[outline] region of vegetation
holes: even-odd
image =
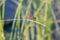
[[[14,30],[14,28],[16,26],[18,30],[18,35],[20,35],[20,36],[18,36],[18,40],[21,40],[23,37],[22,37],[23,34],[25,36],[25,40],[29,40],[29,36],[28,35],[29,35],[28,29],[29,30],[29,28],[31,28],[30,32],[31,31],[31,35],[32,35],[31,37],[32,37],[32,40],[34,40],[34,37],[35,35],[34,35],[34,28],[36,26],[36,29],[37,29],[37,34],[36,34],[36,38],[37,40],[52,40],[52,30],[51,30],[51,25],[53,23],[52,17],[54,18],[54,22],[55,22],[57,28],[58,26],[56,21],[56,18],[52,7],[52,0],[39,0],[39,2],[40,4],[39,4],[39,7],[37,6],[36,0],[28,0],[28,4],[26,8],[25,18],[24,19],[22,19],[23,20],[22,27],[20,27],[20,20],[21,20],[20,15],[21,15],[21,9],[22,9],[22,6],[24,6],[22,4],[23,3],[23,0],[19,0],[19,3],[17,9],[16,10],[15,16],[14,19],[16,19],[17,18],[17,20],[13,20],[13,24],[12,24],[12,30]],[[0,35],[2,34],[3,26],[4,26],[4,21],[1,21],[4,20],[4,9],[5,9],[5,1],[4,2],[2,1],[3,3],[2,11],[0,10],[0,14],[2,14],[2,15],[0,15]],[[33,4],[33,7],[34,7],[34,14],[33,17],[35,17],[35,19],[33,18],[33,19],[29,19],[29,16],[31,16],[31,12],[30,12],[31,11],[31,4]],[[9,40],[12,40],[12,36],[13,35],[12,32],[10,34]],[[16,31],[14,32],[14,37],[13,38],[15,40],[16,37]],[[0,36],[0,40],[3,40],[2,37]],[[23,32],[23,30],[25,31]],[[27,24],[28,21],[28,24]],[[1,12],[3,12],[1,13]],[[35,24],[37,24],[35,25]],[[24,29],[24,28],[26,28]],[[21,31],[22,31],[22,32]]]

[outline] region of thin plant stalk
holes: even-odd
[[[34,11],[34,16],[36,17],[36,21],[39,22],[40,21],[37,15],[43,6],[44,4],[43,2],[39,7],[35,13]],[[39,33],[40,33],[39,26],[40,25],[36,25],[37,31],[38,32],[37,36],[37,40],[40,40],[41,39]],[[39,36],[38,37],[38,35],[39,35]]]
[[[2,27],[2,22],[0,21],[0,40],[2,40],[3,39],[1,33],[2,35],[3,25]],[[1,14],[0,16],[0,20],[1,20]]]
[[[34,40],[34,22],[30,22],[30,25],[29,23],[31,30],[30,29],[31,32],[31,36],[32,40]]]
[[[28,6],[27,6],[26,10],[25,19],[29,19],[28,18],[30,11],[31,4],[32,0],[29,0]],[[23,30],[26,20],[24,20],[22,24],[22,26],[21,30]]]
[[[22,2],[19,4],[18,5],[16,12],[14,19],[16,19],[18,13],[18,9],[22,9],[21,8],[20,6],[23,4],[21,4]],[[15,21],[16,20],[13,21],[12,30],[14,29]],[[10,39],[11,40],[12,34],[11,32]]]
[[[3,40],[4,39],[4,34],[3,34],[3,26],[4,26],[4,21],[0,21],[0,40]],[[2,20],[3,19],[4,20],[4,12],[5,12],[5,1],[3,0],[2,3],[4,5],[2,6],[2,10],[0,10],[0,13],[1,15],[0,15],[0,20]],[[2,34],[2,35],[1,35]],[[3,35],[3,36],[2,36]]]
[[[20,16],[22,4],[23,0],[20,0],[20,4],[19,2],[20,6],[18,7],[20,7],[18,11],[17,18],[18,19],[20,19]],[[19,35],[20,31],[19,33],[20,29],[20,20],[18,21],[17,19],[16,24],[16,25],[19,31],[18,30],[18,35]],[[17,35],[18,39],[21,39],[21,36],[18,36]],[[16,36],[15,37],[14,35],[14,40],[15,40]],[[16,34],[17,33],[13,34],[16,35]]]

